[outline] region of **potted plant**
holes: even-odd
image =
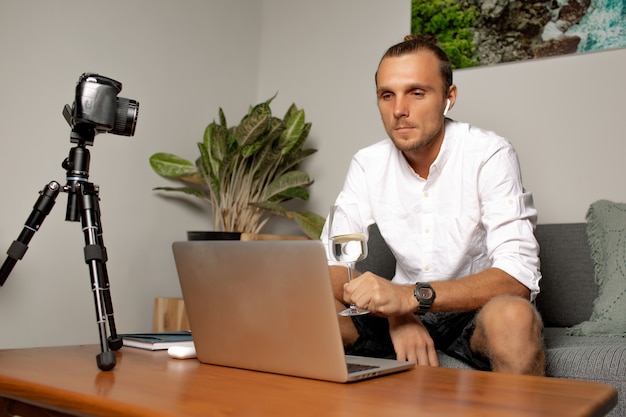
[[[169,153],[156,153],[150,157],[150,165],[158,175],[181,182],[184,187],[158,187],[154,190],[181,192],[199,197],[210,204],[213,217],[213,230],[218,231],[248,233],[259,233],[272,216],[277,215],[295,220],[307,237],[318,240],[325,218],[312,212],[287,210],[281,203],[294,199],[309,200],[308,188],[313,182],[306,173],[299,169],[300,163],[318,150],[303,148],[312,124],[305,121],[305,112],[292,104],[282,119],[272,116],[270,104],[275,96],[268,100],[251,107],[238,125],[228,127],[223,110],[219,108],[219,122],[211,122],[205,130],[203,141],[198,143],[199,156],[194,163]]]

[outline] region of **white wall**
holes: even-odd
[[[292,101],[305,109],[313,126],[310,141],[319,150],[305,166],[314,179],[310,208],[324,215],[341,186],[350,157],[356,150],[384,137],[375,102],[373,75],[382,52],[409,31],[410,0],[263,0],[107,1],[58,0],[54,2],[29,0],[3,0],[0,4],[0,173],[5,180],[0,205],[0,254],[16,239],[42,187],[52,179],[64,183],[65,172],[60,165],[71,147],[68,127],[61,114],[62,105],[72,102],[75,83],[82,72],[95,71],[123,82],[122,96],[138,100],[141,106],[136,135],[131,138],[99,134],[92,150],[91,180],[100,186],[104,238],[109,254],[108,266],[118,330],[122,332],[150,330],[153,297],[180,295],[170,248],[171,241],[185,238],[185,230],[210,228],[210,223],[194,203],[184,205],[156,195],[151,188],[165,183],[150,170],[147,159],[155,151],[170,151],[193,159],[204,128],[222,105],[231,122],[236,122],[251,104],[279,92],[272,109],[280,115]],[[619,170],[626,145],[620,123],[626,86],[622,73],[626,63],[626,50],[621,50],[462,70],[454,75],[461,94],[449,116],[494,130],[510,138],[519,151],[526,187],[534,192],[541,222],[582,221],[588,205],[598,197],[626,201]],[[59,195],[56,207],[32,240],[29,251],[0,290],[0,348],[98,342],[98,338],[87,267],[83,260],[83,239],[80,225],[64,221],[67,195]],[[293,227],[276,221],[273,230]]]
[[[524,62],[457,71],[454,79],[459,87],[459,96],[455,107],[450,116],[495,131],[511,140],[519,154],[526,188],[533,192],[540,223],[583,222],[589,205],[600,198],[626,202],[626,188],[621,170],[626,154],[626,135],[623,128],[626,88],[624,73],[626,66],[626,48],[592,53],[563,56]]]
[[[246,112],[248,103],[256,99],[261,3],[254,1],[202,0],[167,1],[143,0],[134,1],[26,0],[3,0],[0,4],[0,176],[4,178],[0,203],[0,249],[2,256],[21,230],[43,185],[54,179],[65,185],[65,170],[60,166],[72,146],[69,140],[70,128],[60,113],[64,104],[72,104],[77,80],[84,71],[95,71],[124,83],[120,96],[139,100],[140,110],[135,137],[98,135],[91,149],[90,180],[102,187],[100,193],[104,239],[109,255],[108,267],[117,328],[122,332],[151,330],[153,297],[180,294],[171,253],[171,241],[185,239],[186,229],[210,229],[211,222],[196,210],[157,196],[151,188],[166,183],[150,170],[147,158],[156,151],[172,151],[194,160],[198,141],[220,105],[229,113]],[[67,195],[60,194],[55,207],[29,245],[29,249],[0,291],[0,348],[85,343],[99,341],[89,275],[83,256],[84,238],[79,224],[64,221]]]

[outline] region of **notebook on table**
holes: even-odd
[[[338,382],[351,382],[414,368],[414,363],[386,359],[346,356],[343,348],[324,247],[320,241],[189,241],[173,243],[173,251],[182,292],[198,359],[204,363]],[[363,369],[348,373],[348,362]]]

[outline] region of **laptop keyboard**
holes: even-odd
[[[353,373],[366,370],[379,368],[379,366],[366,365],[353,363],[347,363],[348,373]]]

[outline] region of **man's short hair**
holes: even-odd
[[[452,66],[449,58],[445,52],[437,45],[437,40],[433,37],[414,35],[407,35],[403,41],[392,46],[387,50],[381,59],[381,61],[389,57],[398,57],[417,52],[421,50],[427,50],[433,53],[438,59],[440,63],[440,73],[442,77],[444,85],[444,96],[447,96],[450,87],[453,83]],[[377,81],[377,70],[376,75],[376,83]]]

